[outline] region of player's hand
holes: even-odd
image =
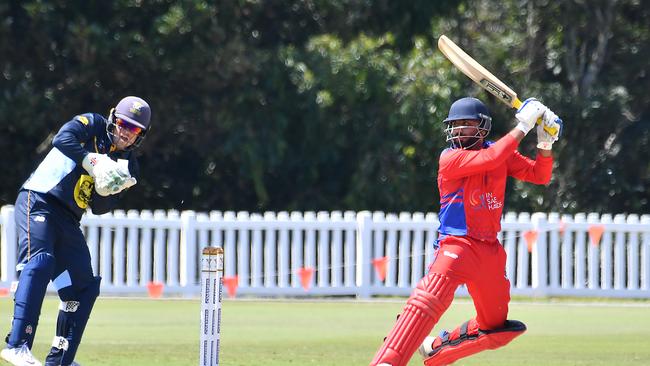
[[[82,166],[94,179],[98,172],[105,170],[112,166],[116,163],[105,154],[92,153],[88,153],[82,161]]]
[[[117,194],[128,188],[134,186],[137,182],[136,178],[132,177],[129,177],[125,179],[117,179],[113,181],[106,187],[102,187],[102,192],[104,196]],[[102,194],[96,189],[101,196]]]
[[[526,134],[534,127],[536,122],[544,113],[548,108],[540,102],[534,98],[529,98],[524,101],[522,105],[517,111],[515,117],[518,122],[516,128],[520,130]]]
[[[131,187],[137,183],[136,179],[130,175],[128,168],[128,161],[121,159],[110,166],[106,165],[101,166],[105,169],[96,169],[95,184],[95,190],[102,196],[114,195],[121,192],[126,189]]]
[[[558,140],[562,133],[563,125],[563,121],[553,112],[548,108],[544,113],[542,118],[542,122],[537,127],[537,148],[545,150],[551,150],[554,142]],[[559,131],[554,135],[552,135],[547,132],[547,130],[554,130]]]

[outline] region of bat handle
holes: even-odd
[[[557,128],[546,126],[544,126],[544,130],[548,133],[553,136],[557,135],[559,132]],[[516,109],[520,108],[522,104],[522,102],[519,98],[515,98],[512,103],[512,107]],[[542,122],[542,119],[540,118],[536,122],[539,126]]]
[[[559,133],[558,128],[551,127],[547,126],[543,126],[544,130],[552,136],[556,136]],[[541,118],[537,120],[537,124],[541,124],[542,123],[542,119]]]

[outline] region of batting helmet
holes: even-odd
[[[141,128],[141,131],[133,144],[129,148],[131,149],[139,146],[145,137],[146,133],[150,128],[151,109],[147,102],[138,97],[132,96],[127,96],[120,101],[110,112],[106,129],[108,134],[114,142],[115,140],[115,128],[116,118],[121,119],[132,125]]]
[[[491,129],[491,117],[488,108],[478,99],[470,97],[466,97],[457,100],[451,106],[449,110],[448,116],[443,122],[447,124],[445,131],[447,137],[447,141],[451,141],[454,147],[469,148],[475,145],[481,138],[485,138],[489,133]],[[459,120],[475,120],[480,122],[478,126],[452,126],[452,122]],[[465,131],[470,130],[475,127],[475,133],[470,135],[465,135],[454,132],[458,131]],[[468,143],[462,143],[467,138],[474,138]]]

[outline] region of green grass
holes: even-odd
[[[319,301],[225,301],[223,313],[221,361],[223,365],[367,365],[403,306],[404,298],[389,302]],[[524,321],[528,326],[528,332],[500,350],[485,352],[460,361],[456,365],[541,365],[546,366],[567,365],[650,365],[650,302],[592,302],[581,307],[564,301],[545,301],[544,303],[518,302],[511,305],[511,318]],[[99,299],[97,303],[76,360],[83,365],[140,366],[198,365],[199,300]],[[48,296],[44,306],[34,351],[38,358],[43,359],[54,332],[57,300]],[[473,306],[465,298],[455,302],[436,327],[435,332],[443,328],[453,328],[474,314]],[[0,297],[1,333],[8,331],[12,309],[11,299]],[[420,357],[416,355],[409,365],[422,365]]]

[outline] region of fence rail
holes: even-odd
[[[102,292],[116,294],[145,294],[150,282],[164,283],[165,292],[188,296],[198,295],[200,249],[205,246],[222,246],[225,253],[225,277],[238,278],[237,293],[241,295],[274,296],[351,295],[365,298],[375,295],[408,295],[433,259],[433,245],[437,238],[438,219],[435,214],[410,213],[390,214],[379,212],[286,212],[258,214],[224,212],[159,211],[119,211],[99,216],[88,214],[82,219],[82,228],[86,236],[95,273],[103,277]],[[551,296],[580,296],[650,298],[650,216],[594,214],[561,215],[554,213],[509,213],[504,216],[499,237],[508,255],[506,269],[514,295]],[[0,212],[0,288],[7,287],[16,279],[17,238],[12,206],[3,206]],[[372,262],[385,256],[386,274],[382,281]],[[308,283],[303,283],[300,274],[305,267],[314,271]],[[457,293],[467,293],[462,287]]]

